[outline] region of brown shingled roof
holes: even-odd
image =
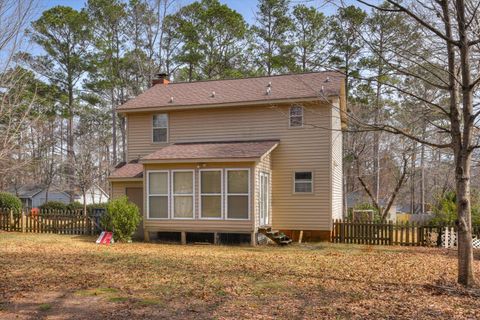
[[[141,161],[162,160],[184,160],[207,159],[254,159],[259,158],[274,148],[279,142],[279,140],[263,140],[259,141],[244,141],[222,142],[185,143],[174,144],[163,148],[142,158]]]
[[[137,163],[128,163],[112,172],[109,178],[142,178],[143,176],[143,164]]]
[[[117,111],[134,111],[138,109],[161,107],[174,107],[224,104],[270,102],[271,101],[291,99],[314,98],[333,96],[339,96],[344,82],[344,77],[341,73],[329,71],[312,73],[283,75],[237,79],[174,83],[166,84],[157,84],[135,98],[118,107]],[[271,93],[266,94],[270,84]]]

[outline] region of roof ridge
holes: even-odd
[[[173,81],[168,83],[168,86],[176,84],[186,84],[201,83],[208,82],[227,81],[238,80],[251,79],[268,78],[272,78],[290,76],[303,75],[314,74],[331,73],[335,73],[339,75],[340,76],[345,76],[338,70],[324,70],[322,71],[315,71],[296,73],[277,74],[273,75],[252,76],[236,78],[211,79],[200,80],[192,81],[181,81],[177,82]]]

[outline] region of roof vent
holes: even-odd
[[[272,87],[272,83],[273,82],[269,81],[267,87]]]
[[[271,87],[268,87],[266,91],[266,95],[271,95]]]
[[[330,77],[327,76],[325,80],[325,82],[330,82]]]
[[[211,97],[215,97],[215,91],[212,91],[211,96]]]
[[[170,100],[170,101],[168,102],[173,103],[174,99],[173,95],[172,97],[171,95]]]

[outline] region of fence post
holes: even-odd
[[[21,232],[24,233],[26,232],[26,214],[22,209],[21,214]]]
[[[445,235],[444,238],[444,242],[443,246],[444,248],[448,248],[449,238],[449,232],[448,227],[443,227],[445,228],[444,235]]]
[[[394,232],[393,223],[390,221],[388,225],[389,229],[389,245],[393,245],[393,238]]]
[[[345,225],[346,225],[345,221],[342,220],[340,224],[340,243],[345,243]]]
[[[13,209],[10,209],[9,214],[9,227],[10,231],[16,231],[14,230],[15,224],[13,212]]]

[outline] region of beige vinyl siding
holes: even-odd
[[[253,184],[254,162],[244,163],[225,163],[183,164],[145,164],[144,178],[149,170],[178,170],[176,169],[194,170],[195,177],[194,194],[194,215],[195,219],[183,220],[174,219],[156,220],[149,220],[147,217],[147,200],[145,195],[144,200],[144,226],[150,231],[178,231],[201,232],[252,232],[254,229],[254,215],[253,196],[250,197],[250,219],[246,220],[207,220],[199,218],[199,175],[200,169],[217,169],[234,168],[241,168],[250,169],[250,192],[252,193]],[[147,190],[146,183],[146,177],[144,180],[144,190]]]
[[[331,142],[332,150],[332,219],[341,219],[343,215],[343,161],[342,149],[343,139],[341,131],[341,122],[340,111],[338,103],[335,103],[332,109],[332,144]]]
[[[266,105],[247,107],[236,107],[173,111],[169,112],[169,137],[171,143],[186,142],[280,139],[280,145],[271,153],[272,179],[272,224],[274,228],[297,230],[330,230],[332,202],[330,190],[331,180],[331,135],[330,106],[308,103],[304,103],[304,120],[306,124],[303,128],[289,128],[288,115],[290,105]],[[158,150],[163,145],[151,143],[152,113],[131,114],[128,117],[128,159],[131,160]],[[293,174],[295,170],[308,170],[314,172],[314,190],[312,194],[302,195],[293,193]]]
[[[255,167],[255,192],[254,190],[255,200],[254,204],[255,206],[255,227],[260,226],[260,205],[259,201],[260,193],[260,172],[264,172],[269,174],[269,182],[270,188],[269,203],[268,207],[270,212],[269,215],[269,219],[268,224],[271,224],[272,214],[271,215],[272,202],[271,189],[272,181],[271,158],[271,154],[268,154],[262,158]]]
[[[126,195],[126,188],[143,188],[143,182],[141,181],[112,181],[111,184],[112,188],[111,189],[112,195],[112,199],[115,199]]]

